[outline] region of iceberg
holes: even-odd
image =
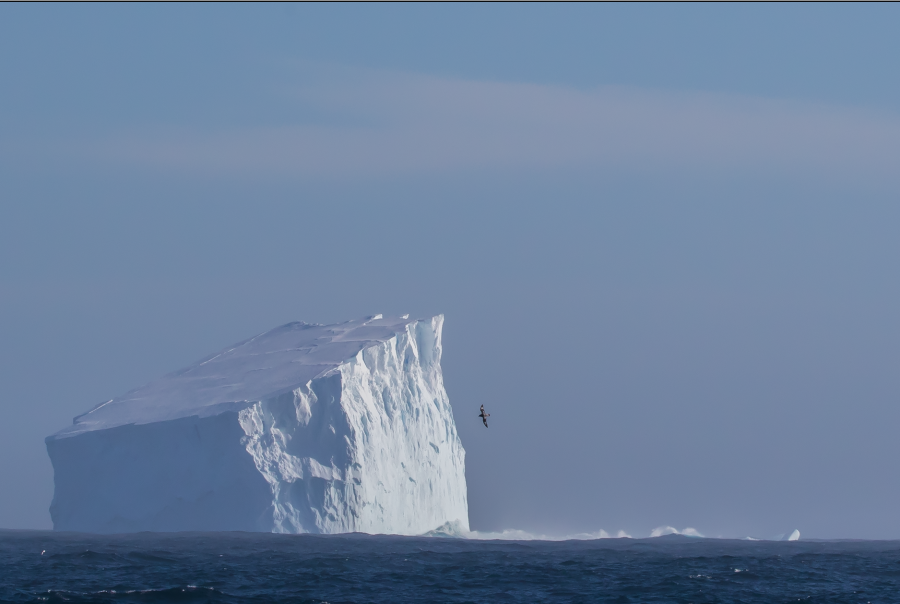
[[[375,316],[333,325],[289,323],[235,345],[190,366],[102,404],[75,418],[72,425],[45,439],[54,472],[54,494],[50,509],[54,530],[105,532],[215,530],[266,531],[288,533],[334,533],[355,532],[418,535],[445,525],[469,531],[464,455],[441,372],[443,315],[421,320]]]

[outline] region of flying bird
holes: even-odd
[[[482,418],[485,427],[488,427],[487,418],[488,417],[490,417],[490,414],[486,414],[483,405],[481,405],[481,411],[479,417]]]

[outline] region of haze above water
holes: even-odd
[[[550,536],[605,532],[647,536],[657,527],[692,527],[706,536],[769,537],[799,529],[804,538],[900,538],[898,458],[900,205],[900,81],[892,76],[900,48],[897,5],[580,6],[111,6],[1,5],[0,21],[0,527],[48,528],[53,475],[42,440],[94,405],[276,325],[296,320],[330,323],[377,313],[446,316],[443,373],[467,456],[470,527],[485,534],[511,529]],[[476,416],[482,403],[492,415],[487,431]]]

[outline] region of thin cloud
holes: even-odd
[[[330,119],[328,123],[304,123],[199,133],[175,129],[161,133],[131,132],[78,146],[78,153],[103,162],[115,162],[181,171],[271,176],[332,177],[409,174],[477,169],[594,169],[771,171],[809,176],[894,179],[900,167],[900,116],[826,105],[703,93],[678,93],[610,87],[587,91],[534,84],[468,81],[414,75],[360,74],[304,88],[297,94],[298,105],[323,108],[346,119]]]

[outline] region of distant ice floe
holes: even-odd
[[[652,538],[675,534],[676,535],[680,535],[692,537],[705,537],[700,532],[693,528],[688,527],[680,531],[674,527],[668,526],[661,526],[663,527],[658,527],[651,532],[650,537]]]
[[[800,537],[800,533],[799,530],[794,530],[791,534],[786,536],[784,533],[776,535],[770,538],[756,538],[748,536],[744,538],[744,540],[753,541],[799,541]]]

